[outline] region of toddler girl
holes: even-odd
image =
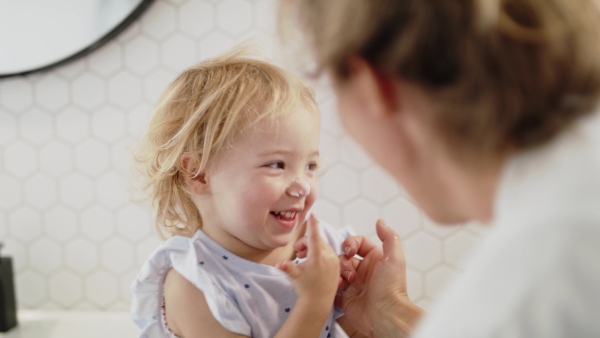
[[[332,308],[339,279],[339,255],[343,239],[348,236],[310,217],[310,211],[317,196],[316,172],[319,162],[319,114],[311,91],[297,79],[274,65],[245,56],[243,49],[205,61],[183,72],[164,92],[137,160],[143,163],[156,213],[157,228],[163,237],[169,237],[150,257],[132,285],[133,293],[132,316],[142,330],[141,337],[347,337],[334,320],[342,314]],[[297,260],[293,245],[307,233],[308,255],[304,260]]]

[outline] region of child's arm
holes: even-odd
[[[187,338],[213,337],[232,338],[248,338],[248,337],[231,332],[226,329],[215,319],[206,302],[203,292],[196,287],[172,268],[167,274],[165,281],[165,302],[167,318],[167,322],[171,330],[178,335]],[[311,301],[300,296],[288,318],[275,337],[304,337],[318,337],[331,310],[333,302],[333,298],[328,301],[324,299]]]
[[[170,329],[179,336],[187,338],[208,337],[239,338],[247,338],[247,336],[240,335],[227,330],[215,319],[210,310],[202,291],[200,290],[175,270],[171,269],[167,274],[164,285],[164,292],[167,321]]]
[[[274,338],[292,338],[297,337],[308,338],[319,337],[333,306],[335,294],[339,279],[339,259],[333,250],[319,235],[316,219],[312,218],[307,223],[308,235],[308,259],[298,267],[290,262],[281,263],[277,266],[289,275],[295,286],[298,297],[297,301],[284,324]],[[173,332],[186,338],[207,337],[239,338],[246,337],[226,330],[214,317],[207,304],[203,292],[174,270],[170,270],[167,274],[164,285],[167,322]]]
[[[352,322],[346,316],[342,316],[335,320],[338,325],[342,328],[349,338],[364,338],[368,336],[360,332]],[[307,243],[307,239],[308,238],[304,237],[295,243],[294,248],[296,251],[298,258],[303,258],[307,257],[308,251]],[[337,287],[341,289],[341,284]],[[344,279],[340,279],[340,282]]]
[[[316,218],[312,215],[307,223],[308,237],[308,247],[307,260],[298,266],[288,261],[278,264],[279,268],[287,273],[294,284],[298,295],[298,299],[289,317],[274,338],[313,337],[319,337],[327,319],[333,307],[334,299],[338,284],[340,271],[339,260],[333,249],[320,237]]]

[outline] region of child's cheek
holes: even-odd
[[[311,197],[316,200],[318,198],[319,192],[319,186],[317,182],[316,181],[312,181],[314,182],[311,182]]]
[[[251,206],[255,205],[261,198],[261,193],[260,188],[256,187],[253,189],[248,190],[241,192],[241,193],[240,197],[241,201],[244,205]]]
[[[314,203],[318,197],[319,193],[319,188],[317,183],[316,182],[312,182],[310,186],[311,186],[311,191],[306,200],[306,206],[304,206],[308,209],[312,208],[312,207]]]

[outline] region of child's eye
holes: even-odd
[[[310,163],[307,165],[307,169],[310,171],[315,171],[317,170],[319,166],[318,163]]]
[[[284,169],[284,163],[282,162],[275,162],[267,164],[267,167],[275,169]]]

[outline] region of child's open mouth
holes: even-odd
[[[270,212],[274,217],[280,220],[288,222],[293,221],[295,221],[297,213],[298,212],[286,211],[283,211],[279,212]]]

